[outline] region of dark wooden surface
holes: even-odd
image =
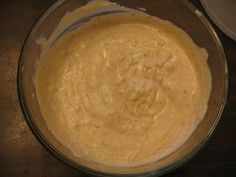
[[[49,6],[53,4],[56,0],[1,0],[0,3],[0,177],[62,177],[88,176],[64,164],[56,159],[42,147],[32,134],[27,125],[24,119],[20,109],[17,96],[16,79],[17,63],[23,43],[27,34],[35,22]],[[220,123],[208,144],[194,159],[182,167],[164,176],[165,177],[236,177],[236,43],[221,32],[216,27],[216,30],[223,44],[229,65],[230,77],[230,87],[226,106]],[[198,0],[190,0],[198,9],[203,10]]]

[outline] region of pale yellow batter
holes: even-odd
[[[211,78],[207,63],[207,52],[193,43],[189,36],[170,22],[137,13],[125,13],[94,18],[83,26],[58,41],[54,46],[43,53],[36,74],[36,89],[41,109],[49,129],[53,132],[57,139],[77,156],[85,158],[104,164],[115,166],[134,166],[155,161],[166,156],[177,149],[187,140],[204,116],[207,107],[207,103],[211,89]]]

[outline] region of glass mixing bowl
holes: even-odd
[[[144,8],[148,14],[162,18],[170,21],[186,31],[199,46],[206,48],[209,54],[208,64],[212,75],[212,91],[210,96],[208,109],[204,118],[189,139],[179,148],[174,152],[166,157],[153,163],[146,164],[141,166],[131,167],[113,167],[100,164],[76,157],[56,139],[48,129],[41,113],[35,91],[34,78],[36,63],[40,55],[40,46],[34,41],[42,36],[48,38],[66,13],[86,4],[90,0],[59,0],[51,7],[47,11],[39,20],[33,28],[26,41],[20,57],[18,68],[18,90],[20,103],[27,122],[32,131],[39,141],[54,155],[67,164],[93,174],[120,176],[135,176],[160,175],[170,171],[182,165],[196,154],[203,146],[211,135],[217,124],[222,113],[227,95],[228,83],[228,75],[226,59],[219,39],[211,26],[204,16],[194,7],[187,1],[181,0],[150,0],[146,1],[136,0],[111,0],[121,5],[135,9]]]

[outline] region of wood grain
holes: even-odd
[[[55,2],[55,0],[2,0],[0,3],[0,177],[61,177],[90,176],[69,167],[56,159],[42,147],[32,134],[25,122],[18,103],[16,83],[16,75],[18,58],[25,38],[32,26],[47,8]],[[232,40],[222,33],[218,28],[214,26],[222,42],[227,57],[230,75],[230,87],[226,106],[221,120],[214,134],[204,149],[191,161],[182,167],[164,176],[165,177],[231,177],[236,176],[236,85],[236,42]],[[190,1],[199,9],[203,11],[199,1],[195,0]]]

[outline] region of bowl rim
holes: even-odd
[[[200,144],[196,146],[194,150],[188,153],[181,159],[172,163],[165,167],[160,169],[156,169],[148,172],[140,173],[118,173],[116,174],[108,172],[101,171],[87,167],[77,163],[64,155],[55,147],[51,144],[39,129],[33,119],[32,115],[30,114],[24,93],[24,87],[22,83],[23,78],[23,74],[22,70],[24,63],[24,57],[25,49],[27,44],[34,35],[37,30],[46,17],[51,13],[59,6],[67,0],[58,0],[46,10],[43,14],[32,26],[23,44],[23,48],[22,48],[18,63],[17,74],[17,86],[18,98],[20,105],[22,111],[25,119],[31,131],[40,143],[40,144],[44,146],[47,151],[55,157],[66,164],[74,168],[93,175],[102,176],[137,176],[162,175],[175,169],[183,165],[197,155],[199,151],[203,149],[216,127],[221,117],[225,106],[228,93],[229,81],[228,69],[228,65],[225,53],[223,47],[219,38],[217,34],[212,26],[210,22],[192,3],[187,0],[182,0],[186,5],[202,22],[212,35],[220,51],[221,56],[225,66],[225,72],[224,79],[225,77],[224,93],[221,101],[221,105],[218,111],[217,116],[214,122],[209,130],[207,134]]]

